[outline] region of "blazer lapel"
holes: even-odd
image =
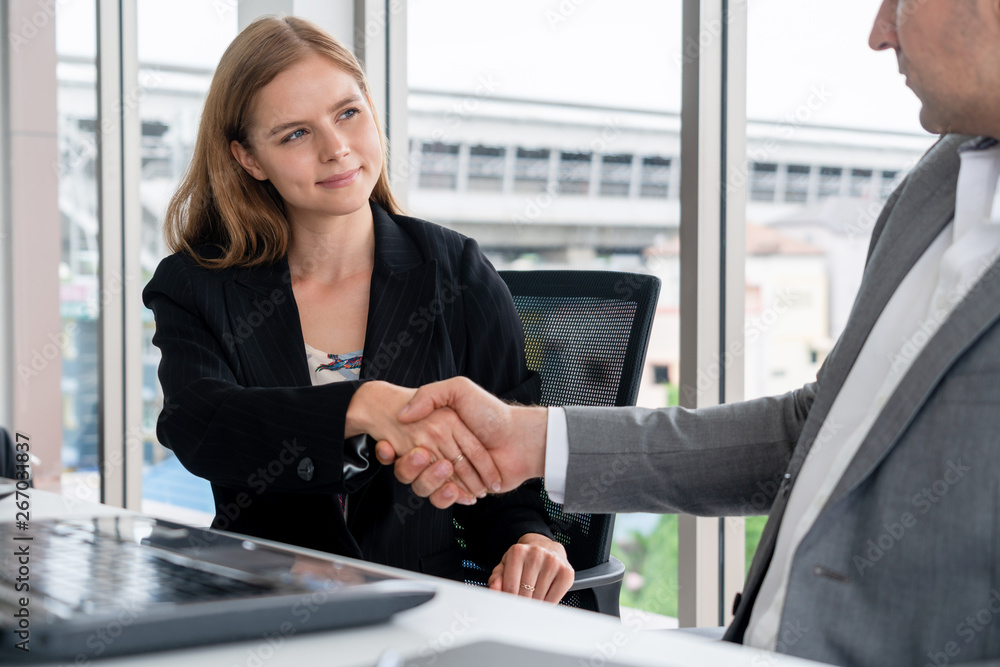
[[[291,279],[287,259],[283,259],[273,266],[239,270],[232,281],[225,283],[226,304],[233,336],[233,342],[250,386],[274,387],[291,386],[307,386],[311,384],[299,316],[291,287]]]
[[[918,356],[887,403],[831,495],[825,507],[830,507],[867,477],[897,442],[949,369],[966,350],[1000,318],[1000,260],[994,262],[966,297],[956,308]]]
[[[832,406],[881,312],[908,272],[953,217],[959,165],[957,146],[972,137],[956,135],[942,139],[912,171],[895,207],[890,211],[883,230],[866,266],[864,277],[847,326],[836,346],[836,357],[846,362],[832,364],[802,434],[802,445],[797,448],[788,468],[792,476],[796,477]]]
[[[429,358],[430,343],[434,336],[438,313],[436,308],[437,280],[437,261],[427,260],[404,230],[379,207],[372,204],[375,227],[375,265],[372,277],[361,378],[385,380],[403,386],[417,386],[424,382],[423,369]]]

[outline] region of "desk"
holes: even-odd
[[[489,641],[572,656],[574,666],[601,667],[610,661],[640,667],[725,665],[735,667],[803,667],[820,664],[673,631],[641,631],[605,615],[542,603],[388,567],[375,566],[381,571],[436,583],[439,592],[432,601],[396,615],[390,623],[365,628],[316,633],[163,652],[125,656],[101,661],[97,664],[151,667],[310,667],[314,665],[373,666],[388,647],[408,659],[423,658],[423,664],[441,667],[454,663],[447,651],[476,642]],[[72,500],[55,494],[31,490],[31,518],[77,518],[127,513],[119,508]],[[15,509],[13,496],[0,500],[0,521],[13,521]],[[521,660],[516,667],[536,667]],[[298,549],[315,556],[320,552]],[[341,558],[320,554],[332,560]]]

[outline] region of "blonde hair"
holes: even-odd
[[[230,146],[233,139],[248,147],[248,134],[251,129],[253,106],[258,91],[289,67],[312,54],[322,55],[354,78],[361,92],[367,99],[377,127],[382,151],[382,169],[369,198],[390,213],[401,212],[388,185],[387,142],[379,124],[376,109],[371,104],[369,90],[362,66],[354,55],[334,38],[308,20],[291,17],[263,17],[248,25],[226,49],[215,72],[206,99],[191,163],[167,208],[164,225],[164,237],[171,252],[185,251],[206,268],[246,267],[273,264],[287,253],[290,235],[282,198],[270,182],[255,180],[234,158]],[[222,255],[214,259],[200,257],[194,248],[206,243],[222,248]]]

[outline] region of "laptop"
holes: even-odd
[[[106,656],[248,639],[281,639],[305,632],[360,626],[387,621],[394,613],[422,604],[434,596],[433,585],[387,575],[354,562],[335,562],[233,535],[142,516],[124,515],[77,519],[0,522],[0,663],[19,657],[25,660],[70,659],[81,665]]]

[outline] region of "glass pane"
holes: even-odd
[[[747,399],[783,393],[813,381],[833,342],[842,331],[859,286],[872,228],[886,198],[908,169],[935,140],[918,126],[918,102],[902,83],[893,54],[871,52],[866,43],[878,4],[867,0],[846,0],[835,5],[787,0],[749,3],[747,90],[749,180],[746,239],[745,395]],[[746,520],[747,563],[757,546],[764,518]]]
[[[148,281],[160,260],[167,254],[162,235],[162,225],[167,204],[190,160],[205,96],[215,68],[224,50],[237,34],[237,15],[235,3],[209,3],[193,0],[165,3],[154,0],[138,0],[138,38],[141,96],[138,110],[142,121],[140,198],[142,206],[141,261],[144,284]],[[142,351],[143,375],[143,425],[144,451],[142,512],[202,525],[209,525],[215,512],[210,485],[183,468],[172,452],[156,441],[156,426],[163,398],[156,374],[160,353],[152,343],[154,324],[152,312],[144,308]]]
[[[59,205],[61,217],[60,308],[63,332],[61,389],[63,434],[61,492],[72,497],[96,502],[100,500],[100,475],[98,467],[98,390],[99,352],[97,331],[101,309],[98,282],[100,264],[97,171],[98,167],[96,37],[96,4],[94,0],[74,3],[56,3],[57,95]]]
[[[421,165],[409,179],[408,213],[452,228],[476,239],[498,269],[612,269],[659,276],[662,286],[639,396],[639,405],[657,407],[677,403],[678,372],[679,262],[678,256],[681,46],[681,0],[596,0],[586,3],[542,3],[520,0],[497,4],[442,0],[411,0],[408,5],[409,132],[414,147],[437,143],[453,146],[447,166],[434,169],[435,179],[427,179],[425,147],[412,157]],[[662,626],[677,625],[677,517],[620,515],[617,519],[612,552],[628,565],[622,604],[655,613],[643,622]]]

